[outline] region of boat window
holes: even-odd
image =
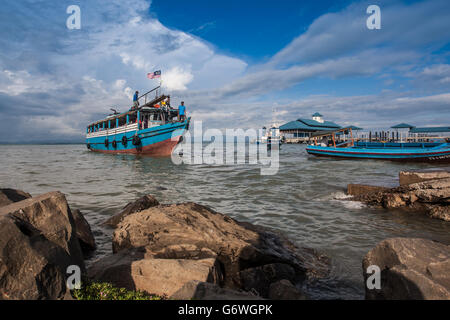
[[[130,123],[136,123],[137,115],[135,114],[131,114],[130,113],[129,118]]]
[[[119,118],[119,126],[124,126],[126,123],[126,117],[123,117]]]

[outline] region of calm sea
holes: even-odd
[[[106,155],[88,152],[84,145],[0,145],[0,186],[21,189],[34,195],[55,190],[65,193],[71,207],[80,209],[85,215],[93,228],[99,248],[92,259],[96,259],[111,252],[111,230],[101,226],[101,222],[120,211],[126,203],[146,194],[152,194],[162,203],[175,203],[192,201],[207,205],[240,221],[246,221],[273,228],[283,233],[300,246],[308,246],[322,251],[332,258],[332,273],[330,278],[305,288],[313,298],[362,299],[364,295],[361,263],[364,255],[381,240],[391,237],[420,237],[438,240],[450,245],[450,223],[404,212],[369,208],[359,203],[345,200],[345,191],[347,183],[365,183],[377,185],[395,185],[400,170],[427,168],[427,164],[410,164],[365,160],[360,161],[317,158],[306,155],[305,145],[283,145],[280,152],[280,167],[277,175],[261,176],[259,167],[252,165],[224,165],[220,166],[200,165],[174,165],[170,158],[159,159],[127,155]]]

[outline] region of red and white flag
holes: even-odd
[[[147,76],[150,79],[160,78],[161,76],[161,70],[157,70],[159,71],[156,71],[152,73],[148,73]]]

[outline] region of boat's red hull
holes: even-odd
[[[142,147],[132,148],[134,149],[118,150],[99,150],[91,149],[92,151],[97,152],[113,154],[133,154],[146,155],[158,157],[166,157],[171,155],[173,151],[176,146],[181,140],[181,136],[173,138]]]

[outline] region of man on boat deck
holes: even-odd
[[[184,121],[186,118],[186,107],[184,105],[184,101],[181,101],[181,105],[178,108],[179,111],[178,116],[179,121]]]
[[[137,108],[139,106],[138,97],[138,93],[139,95],[138,91],[136,91],[133,97],[133,108]]]

